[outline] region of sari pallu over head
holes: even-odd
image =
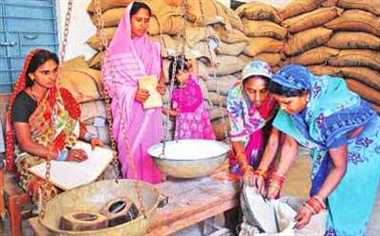
[[[270,94],[265,101],[260,106],[256,106],[249,98],[244,89],[244,85],[243,84],[244,80],[250,78],[255,79],[255,76],[263,76],[269,79],[272,75],[270,67],[267,63],[260,61],[252,61],[245,67],[243,72],[245,78],[237,84],[229,91],[227,99],[227,107],[231,129],[230,133],[232,141],[239,141],[245,143],[245,153],[248,158],[249,163],[255,166],[257,164],[264,145],[264,134],[262,130],[269,120],[271,120],[277,109],[277,104],[273,97]],[[236,160],[232,157],[231,162],[231,166],[235,165]]]
[[[39,101],[35,110],[29,118],[28,123],[30,128],[32,139],[35,142],[52,149],[58,151],[62,150],[65,146],[73,146],[79,136],[79,129],[80,107],[69,91],[63,88],[55,87],[48,90],[43,98]],[[35,49],[26,56],[22,72],[20,74],[14,90],[10,98],[10,102],[9,109],[7,113],[6,130],[6,162],[7,170],[11,171],[15,168],[14,159],[15,131],[13,126],[12,113],[13,106],[16,96],[22,91],[26,89],[26,72],[34,55],[42,49]]]
[[[123,176],[133,177],[137,178],[142,176],[131,176],[131,173],[127,173],[128,165],[127,156],[129,151],[131,151],[138,169],[142,166],[147,165],[145,173],[149,172],[153,165],[152,160],[145,159],[146,151],[147,146],[160,142],[162,130],[160,109],[151,109],[144,111],[141,103],[135,101],[135,94],[138,88],[138,79],[145,75],[155,75],[158,80],[160,78],[161,66],[160,45],[151,41],[146,34],[141,37],[132,38],[130,13],[133,3],[130,3],[125,12],[121,20],[114,36],[109,46],[106,51],[102,67],[102,74],[105,87],[112,100],[113,128],[113,137],[117,141],[119,154],[119,159],[122,165],[122,170]],[[157,182],[158,177],[147,177],[148,181],[151,178],[156,179],[152,182]],[[140,173],[144,168],[143,166]]]
[[[283,132],[292,137],[300,144],[309,148],[313,149],[312,154],[313,162],[311,195],[314,195],[319,190],[327,175],[331,167],[331,161],[327,150],[343,136],[357,128],[362,126],[375,117],[376,113],[371,109],[369,105],[358,96],[347,88],[345,81],[341,78],[329,76],[316,76],[309,72],[305,67],[298,65],[288,65],[271,78],[273,81],[283,86],[288,88],[305,90],[309,92],[309,100],[304,110],[298,114],[289,114],[282,110],[279,111],[273,123],[274,126]]]

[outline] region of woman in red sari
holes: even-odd
[[[16,167],[18,174],[21,187],[27,191],[33,198],[34,202],[37,202],[41,186],[45,182],[28,172],[28,168],[41,163],[48,159],[62,161],[82,161],[88,159],[84,150],[72,148],[78,138],[90,142],[93,147],[103,144],[95,135],[88,132],[83,124],[79,122],[81,112],[79,105],[69,91],[63,88],[57,87],[58,69],[59,61],[56,54],[43,49],[36,49],[29,53],[25,60],[23,70],[20,75],[10,99],[10,108],[7,114],[6,147],[6,164],[7,170],[12,170]]]

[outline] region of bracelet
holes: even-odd
[[[277,187],[281,190],[283,186],[286,179],[286,177],[275,172],[273,172],[269,180],[269,186],[276,187]]]
[[[90,141],[94,138],[97,138],[97,135],[93,133],[89,132],[87,132],[83,135],[85,136],[83,137],[86,142],[92,142]]]
[[[309,198],[305,204],[305,206],[311,208],[313,212],[313,214],[317,214],[323,210],[324,208],[325,210],[325,204],[319,200],[319,199],[314,196],[310,198]]]
[[[263,177],[265,180],[267,177],[267,171],[262,169],[258,169],[254,171],[254,173],[255,175]]]
[[[326,205],[324,201],[320,196],[316,195],[314,195],[313,198],[315,198],[321,205],[323,209],[326,209]]]
[[[247,164],[245,165],[241,168],[241,170],[243,173],[243,174],[247,172],[249,169],[249,171],[253,171],[253,167]]]
[[[69,149],[64,148],[63,150],[59,151],[56,159],[58,161],[65,161],[67,159],[69,151],[67,150]]]
[[[313,215],[316,214],[317,214],[317,213],[313,207],[307,202],[304,204],[304,208],[305,207],[310,211],[311,211]]]

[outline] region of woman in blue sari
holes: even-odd
[[[297,228],[301,228],[309,222],[312,215],[318,213],[323,209],[327,209],[328,215],[326,230],[326,235],[353,236],[366,235],[366,229],[369,222],[376,197],[380,176],[380,119],[365,101],[347,88],[344,79],[328,76],[314,76],[305,67],[298,65],[287,65],[272,77],[269,85],[269,89],[281,108],[272,125],[287,135],[281,149],[281,158],[275,176],[269,184],[268,197],[273,198],[278,195],[284,176],[297,155],[298,146],[302,145],[311,148],[313,166],[311,175],[312,179],[312,185],[309,199],[298,212],[296,218],[297,222]]]

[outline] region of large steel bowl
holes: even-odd
[[[148,150],[149,155],[154,158],[155,162],[161,171],[167,175],[178,178],[192,178],[206,176],[222,165],[226,159],[230,149],[229,146],[224,143],[212,140],[190,139],[185,139],[181,140],[173,141],[157,144],[151,147]]]
[[[40,223],[56,235],[105,236],[118,236],[122,235],[137,236],[144,235],[149,226],[150,220],[157,208],[159,203],[162,199],[162,196],[154,186],[148,183],[138,181],[138,185],[142,195],[144,208],[146,212],[146,218],[140,214],[136,219],[119,225],[98,230],[86,231],[71,231],[61,230],[59,226],[61,218],[63,215],[75,212],[99,212],[108,202],[119,198],[126,197],[132,201],[138,203],[137,199],[137,194],[134,187],[135,180],[120,179],[118,183],[113,180],[105,180],[96,182],[80,187],[64,192],[47,202],[45,217],[40,219]]]

